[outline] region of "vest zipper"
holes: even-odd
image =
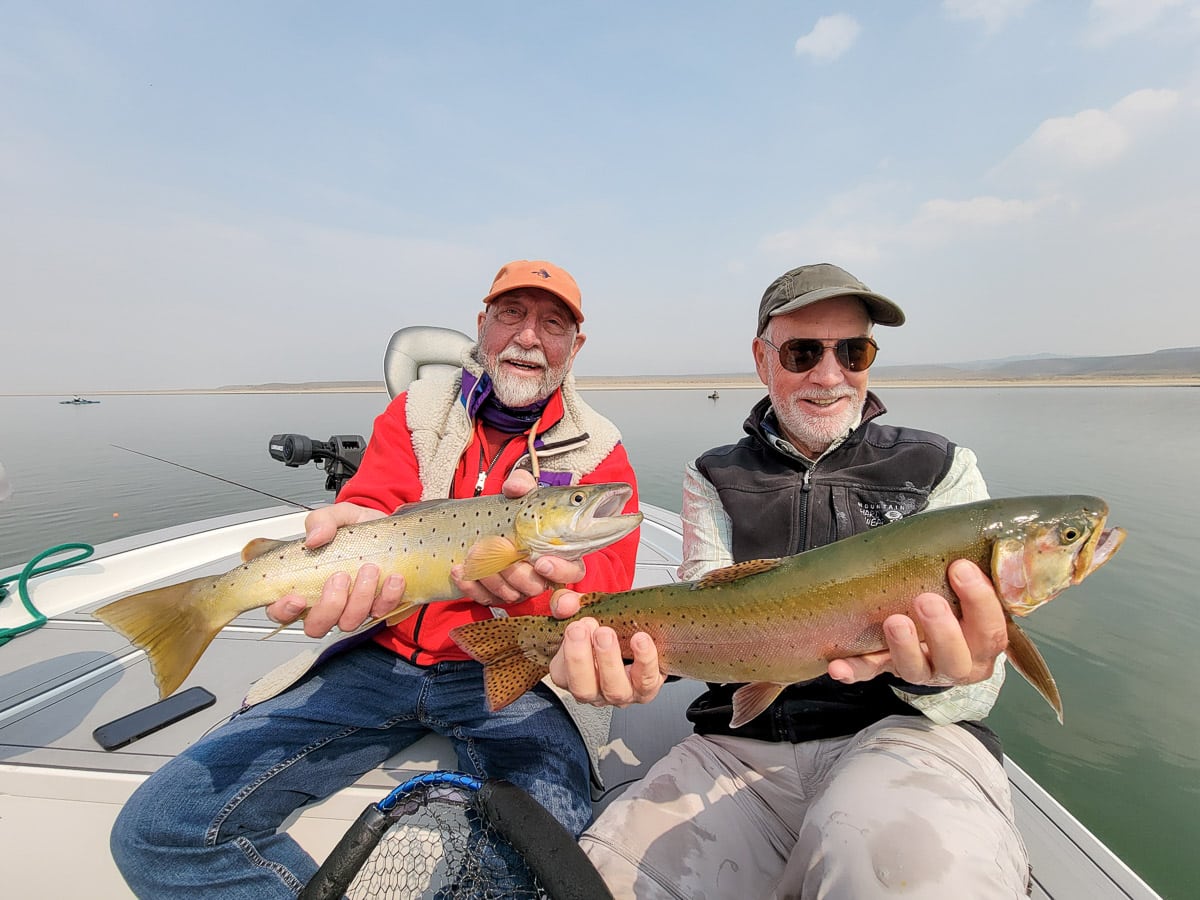
[[[811,491],[811,478],[812,468],[805,466],[801,489],[800,524],[800,546],[799,551],[807,550],[809,545],[808,536],[808,508]]]

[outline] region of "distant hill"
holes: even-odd
[[[1145,381],[1200,385],[1200,346],[1159,350],[1152,353],[1119,356],[1067,357],[1039,354],[1034,356],[930,365],[877,366],[872,369],[872,383],[1004,384],[1051,381],[1064,384],[1094,382],[1115,383]],[[580,388],[606,388],[663,386],[712,388],[719,387],[757,386],[759,382],[754,372],[693,375],[582,375],[576,378]],[[370,392],[385,390],[384,381],[364,381],[275,383],[252,385],[227,385],[215,390],[226,392]]]
[[[1033,357],[971,362],[946,365],[878,366],[874,374],[878,380],[930,381],[973,381],[984,380],[1025,381],[1053,379],[1176,378],[1191,379],[1200,378],[1200,347],[1167,349],[1145,354],[1087,357],[1059,357],[1040,355]]]

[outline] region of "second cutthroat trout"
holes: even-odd
[[[498,495],[456,500],[433,500],[405,505],[394,515],[338,529],[333,541],[314,549],[305,548],[303,539],[288,541],[254,540],[243,551],[243,563],[222,575],[201,578],[124,597],[95,610],[95,616],[146,652],[162,698],[176,691],[218,632],[240,614],[269,604],[288,594],[298,594],[315,604],[328,578],[339,571],[354,575],[365,562],[377,565],[381,583],[392,574],[405,576],[404,604],[386,618],[392,624],[412,613],[419,605],[462,596],[450,576],[451,567],[463,562],[465,579],[476,580],[500,571],[518,560],[552,556],[573,560],[620,540],[641,525],[641,512],[620,513],[634,493],[628,484],[612,483],[538,488],[515,500]]]
[[[1023,616],[1084,579],[1111,558],[1126,537],[1122,528],[1104,529],[1109,508],[1101,498],[1086,496],[1037,496],[982,501],[923,513],[794,556],[745,562],[711,572],[697,581],[647,587],[624,592],[586,594],[578,618],[589,616],[615,629],[628,659],[630,636],[642,630],[655,640],[663,673],[719,683],[745,683],[733,695],[732,728],[744,725],[766,709],[786,686],[825,675],[829,661],[886,649],[882,624],[893,613],[911,614],[913,598],[926,591],[942,594],[962,616],[946,575],[948,564],[961,557],[975,562],[990,575],[1008,618],[1008,658],[1063,719],[1058,689],[1040,653],[1011,617]],[[485,686],[490,709],[501,709],[544,677],[570,620],[521,616],[470,623],[450,631],[457,644],[485,666]]]

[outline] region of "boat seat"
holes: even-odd
[[[407,326],[396,331],[388,343],[384,358],[384,372],[385,382],[389,395],[393,398],[406,389],[410,383],[428,372],[443,369],[455,369],[461,366],[463,354],[473,346],[475,341],[464,333],[453,329],[431,326]]]

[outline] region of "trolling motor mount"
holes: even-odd
[[[327,442],[294,433],[275,434],[270,438],[268,450],[271,456],[288,466],[296,468],[311,462],[319,467],[323,462],[326,475],[325,489],[337,493],[348,479],[356,472],[361,461],[365,446],[365,439],[360,435],[332,435]]]

